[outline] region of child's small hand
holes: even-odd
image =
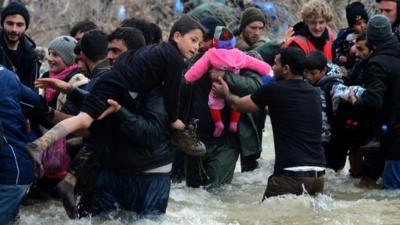
[[[346,63],[347,61],[347,57],[345,56],[340,56],[339,58],[339,62],[342,63]]]
[[[357,98],[354,93],[351,87],[349,89],[349,94],[347,99],[345,100],[348,102],[353,105],[354,105],[357,100]]]
[[[185,124],[179,119],[178,118],[175,122],[171,123],[171,126],[173,129],[182,130],[185,128]]]

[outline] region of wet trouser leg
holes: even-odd
[[[322,176],[316,177],[318,176],[310,177],[295,177],[284,175],[273,175],[268,178],[268,182],[266,190],[264,194],[263,200],[266,198],[279,195],[287,194],[291,194],[300,195],[306,192],[311,195],[314,195],[323,191],[324,183],[324,177]]]
[[[186,177],[186,182],[187,186],[192,187],[198,187],[202,185],[207,185],[209,188],[218,187],[224,184],[228,184],[232,181],[236,163],[238,159],[239,153],[239,145],[236,139],[232,137],[225,140],[224,143],[218,143],[210,145],[206,144],[207,148],[207,152],[206,156],[200,158],[200,157],[187,156],[185,165]]]
[[[135,213],[140,216],[151,216],[165,214],[168,203],[171,182],[169,173],[163,174],[149,173],[145,174],[128,176],[115,174],[103,168],[97,179],[94,200],[93,214],[96,215],[107,213],[114,210],[119,209],[136,212]]]

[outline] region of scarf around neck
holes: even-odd
[[[57,79],[65,81],[64,80],[64,79],[78,68],[78,65],[76,64],[72,64],[72,65],[62,71],[58,73],[49,71],[49,78],[53,78]],[[49,103],[60,93],[56,90],[51,88],[47,88],[45,91],[45,98],[47,103]]]

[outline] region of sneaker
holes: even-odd
[[[184,130],[175,130],[173,131],[171,139],[171,143],[179,150],[189,155],[196,156],[202,156],[206,154],[206,148],[203,142],[201,142],[197,133],[197,125],[199,120],[197,119],[193,119],[185,128]]]

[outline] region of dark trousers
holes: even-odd
[[[277,175],[273,174],[268,178],[268,182],[266,190],[264,194],[263,199],[270,197],[275,196],[286,194],[302,195],[306,190],[308,194],[313,195],[317,193],[321,193],[323,191],[324,183],[324,176],[303,177],[299,177],[284,175]]]
[[[129,176],[115,174],[103,168],[97,179],[94,201],[94,215],[105,213],[118,209],[135,212],[138,216],[151,216],[165,214],[168,202],[171,182],[169,173],[163,174],[150,173],[146,174]]]

